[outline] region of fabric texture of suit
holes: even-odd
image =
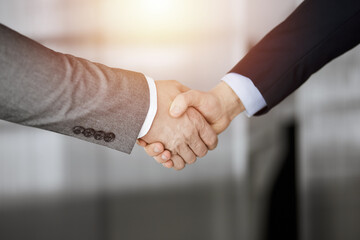
[[[149,91],[146,79],[143,74],[109,67],[72,56],[55,52],[35,42],[0,24],[0,119],[24,125],[36,127],[75,137],[124,152],[130,153],[134,145],[147,113],[149,106]]]
[[[335,58],[354,47],[360,42],[360,0],[305,0],[288,18],[269,33],[256,45],[249,52],[230,72],[238,73],[251,79],[255,86],[259,89],[268,106],[255,115],[259,115],[267,112],[299,87],[314,73],[320,69],[326,64]]]

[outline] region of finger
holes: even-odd
[[[190,90],[190,91],[177,95],[173,101],[170,108],[170,115],[173,117],[178,117],[182,115],[187,109],[188,107],[192,106],[196,107],[201,105],[203,93],[195,90]]]
[[[147,144],[144,140],[140,139],[137,139],[136,143],[140,146],[145,147],[147,146]]]
[[[148,145],[144,147],[145,150],[148,155],[153,157],[156,156],[161,155],[164,151],[164,145],[162,143],[156,142],[158,143],[153,143]]]
[[[189,146],[194,154],[198,157],[203,157],[207,154],[208,150],[208,148],[203,141],[199,136],[197,132],[191,136],[190,143],[189,141]]]
[[[190,149],[188,145],[184,143],[185,144],[180,145],[178,155],[180,155],[184,161],[188,164],[191,164],[195,162],[196,160],[196,156],[192,150]]]
[[[162,163],[161,164],[166,162],[171,159],[171,155],[170,151],[166,150],[163,153],[156,156],[154,156],[154,158],[158,163]]]
[[[176,170],[182,170],[185,166],[185,161],[178,155],[174,155],[173,157],[172,155],[172,160],[174,164],[173,168]]]
[[[216,148],[218,143],[218,138],[216,133],[214,129],[204,120],[204,124],[199,129],[199,135],[203,142],[205,143],[209,150],[212,150]]]
[[[171,160],[169,160],[161,165],[165,166],[164,167],[168,168],[172,168],[174,165],[173,161]]]
[[[206,145],[209,150],[212,150],[216,148],[218,141],[217,135],[215,131],[214,130],[199,112],[193,108],[189,108],[187,112],[187,114],[190,120],[195,124],[195,128],[197,129],[199,136],[201,139]]]

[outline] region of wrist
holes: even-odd
[[[230,121],[232,120],[238,115],[245,110],[245,108],[242,103],[240,99],[230,86],[225,83],[225,82],[221,81],[215,88],[213,88],[210,92],[216,96],[221,104],[224,113]]]

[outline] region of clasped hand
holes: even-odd
[[[227,84],[223,82],[219,83],[215,88],[208,92],[202,92],[190,89],[176,81],[156,81],[158,109],[152,125],[148,133],[143,137],[137,141],[140,146],[143,146],[148,155],[152,156],[159,163],[168,168],[173,168],[177,170],[181,170],[188,164],[194,163],[198,157],[202,157],[206,155],[208,151],[216,148],[218,140],[217,135],[226,129],[234,117],[244,110],[240,100],[237,96]]]

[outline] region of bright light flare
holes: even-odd
[[[172,13],[172,12],[174,9],[174,0],[140,0],[138,7],[139,6],[143,10],[145,14],[148,14],[156,16],[160,16],[162,17],[167,16]]]
[[[191,31],[195,31],[195,26],[199,19],[204,5],[192,0],[102,0],[100,5],[102,9],[102,29],[113,38],[121,39],[128,38],[132,38],[134,41],[144,39],[151,39],[158,40],[177,35],[182,35]]]

